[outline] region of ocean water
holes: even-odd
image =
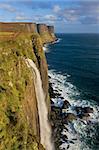
[[[57,37],[61,38],[60,42],[49,46],[49,51],[50,51],[47,55],[48,65],[49,63],[49,69],[55,69],[56,72],[60,72],[63,74],[67,73],[68,74],[72,76],[69,78],[70,82],[74,85],[80,90],[90,96],[96,101],[99,103],[99,34],[58,34]]]
[[[69,147],[69,150],[99,150],[99,34],[57,34],[58,39],[59,38],[58,42],[55,43],[51,45],[46,45],[45,49],[43,50],[46,50],[46,55],[48,63],[49,70],[49,74],[51,77],[50,82],[52,83],[54,90],[57,90],[65,100],[66,98],[71,104],[71,108],[65,111],[71,112],[75,114],[75,112],[73,108],[76,106],[89,106],[93,108],[94,112],[90,117],[90,124],[89,124],[85,121],[84,123],[79,120],[73,122],[66,128],[69,128],[68,136],[70,140],[76,137],[77,141]],[[56,105],[61,104],[62,100],[58,99],[53,99]],[[60,149],[64,148],[67,149],[68,145],[68,143],[63,143],[63,145],[60,145]],[[63,133],[61,134],[67,134],[64,129]]]

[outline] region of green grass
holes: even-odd
[[[31,76],[33,75],[31,71],[27,66],[25,62],[25,58],[29,58],[33,60],[36,64],[37,63],[37,59],[34,52],[32,48],[31,34],[25,35],[27,34],[21,34],[14,40],[0,41],[0,150],[20,150],[18,149],[25,150],[39,150],[37,149],[43,150],[43,148],[39,143],[37,139],[33,134],[29,127],[27,122],[23,111],[22,104],[24,100],[24,95],[27,85],[30,85],[32,81],[31,80]],[[39,45],[38,48],[40,48]]]

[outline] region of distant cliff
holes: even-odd
[[[31,59],[36,65],[40,73],[42,81],[43,91],[44,89],[45,101],[50,114],[50,102],[48,90],[48,70],[45,55],[43,51],[43,44],[45,43],[54,41],[55,39],[51,34],[50,29],[45,25],[37,25],[34,23],[0,23],[0,150],[6,150],[4,149],[11,150],[15,149],[18,150],[20,149],[25,150],[42,150],[44,149],[40,142],[40,122],[39,118],[37,98],[37,94],[35,90],[35,75],[33,76],[32,70],[28,67],[26,63],[26,59]]]
[[[41,37],[43,41],[43,43],[50,42],[54,42],[52,41],[56,40],[54,32],[54,26],[53,28],[53,32],[51,32],[51,30],[52,26],[48,26],[45,24],[37,24],[37,30]],[[54,36],[53,37],[53,35],[54,35]]]
[[[13,22],[5,23],[1,22],[0,25],[0,32],[17,32],[15,33],[19,32],[23,32],[34,33],[38,33],[41,37],[43,43],[54,42],[52,41],[56,40],[55,34],[54,31],[54,26],[48,26],[45,24],[39,24],[28,22],[30,23],[24,22],[19,23],[21,22],[19,22],[15,23],[17,22]]]

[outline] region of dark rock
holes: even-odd
[[[60,97],[62,95],[59,93],[55,93],[55,97]]]
[[[65,148],[61,149],[64,150],[65,150]]]
[[[74,142],[73,141],[69,141],[69,143],[74,144]]]
[[[68,141],[68,137],[66,135],[62,135],[61,133],[60,139],[61,137],[63,141],[64,140],[66,143]]]
[[[59,146],[63,144],[62,140],[61,142],[60,140],[58,143]]]
[[[68,150],[70,146],[68,144],[67,148]]]
[[[88,121],[88,119],[90,116],[90,115],[86,113],[86,114],[83,115],[82,119]]]
[[[90,117],[91,116],[87,113],[83,113],[85,114],[82,116],[86,117]]]
[[[62,99],[64,99],[64,97],[59,97]]]
[[[84,113],[93,113],[93,108],[88,107],[84,107],[83,110]]]
[[[53,89],[52,84],[53,83],[49,83],[49,90],[50,98],[54,98],[61,97],[61,95],[62,94],[58,93],[58,91]]]
[[[84,107],[76,107],[75,109],[77,113],[78,114],[91,113],[93,113],[93,108],[87,107],[82,108]]]
[[[55,94],[52,86],[52,83],[49,83],[49,90],[50,98],[55,98]]]
[[[78,139],[74,138],[75,139],[71,139],[75,141]]]
[[[56,90],[54,90],[54,92],[59,92]]]
[[[81,107],[75,107],[75,109],[77,113],[77,114],[81,114],[83,110],[83,108]]]
[[[62,109],[65,109],[69,108],[70,104],[66,99],[63,104]]]
[[[51,99],[51,104],[55,104],[54,103]]]
[[[65,118],[66,121],[69,122],[70,122],[77,119],[76,115],[75,115],[72,113],[68,113],[66,117]]]
[[[84,119],[89,117],[91,116],[87,113],[82,113],[77,116],[81,119]]]
[[[52,122],[56,122],[55,125],[57,125],[61,123],[62,122],[61,117],[62,119],[62,110],[58,107],[53,106],[51,107],[51,111],[50,118],[54,121]]]
[[[51,119],[54,120],[56,119],[56,115],[55,111],[51,111],[50,116]]]
[[[51,78],[48,74],[49,79],[51,79]]]

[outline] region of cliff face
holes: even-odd
[[[43,44],[45,43],[49,43],[55,41],[56,39],[56,37],[54,33],[54,27],[52,26],[48,26],[45,24],[39,24],[28,22],[30,23],[26,22],[23,22],[19,23],[21,22],[14,23],[16,22],[6,23],[0,22],[0,32],[4,32],[5,33],[6,31],[6,33],[8,32],[10,37],[13,37],[11,36],[16,37],[20,32],[31,33],[38,33],[40,36]],[[6,34],[2,34],[4,35],[3,36],[5,35],[5,39],[6,38]]]
[[[40,72],[41,77],[45,96],[45,100],[48,108],[50,111],[50,103],[48,91],[48,82],[47,65],[45,55],[42,48],[43,46],[44,39],[40,37],[40,35],[36,32],[34,33],[29,31],[34,31],[34,24],[33,26],[29,24],[25,24],[26,28],[28,29],[26,33],[24,32],[23,34],[23,27],[21,32],[18,32],[17,36],[15,36],[17,27],[21,25],[14,24],[14,26],[9,24],[9,29],[2,25],[2,31],[0,31],[0,149],[3,150],[8,149],[6,150],[20,149],[24,150],[26,149],[33,150],[43,150],[43,146],[40,143],[40,129],[37,102],[34,83],[35,77],[32,73],[31,68],[27,68],[26,60],[27,58],[32,59],[35,63]],[[15,32],[14,30],[15,27]]]
[[[52,34],[49,29],[47,25],[43,24],[37,24],[37,30],[43,40],[43,43],[49,42],[53,42],[55,39],[52,35]]]
[[[54,40],[56,40],[56,37],[54,31],[54,26],[47,26],[48,28],[48,30]]]
[[[37,28],[36,23],[31,23],[21,22],[23,23],[17,22],[18,23],[11,22],[13,23],[0,23],[0,32],[23,32],[21,31],[30,33],[37,32]]]

